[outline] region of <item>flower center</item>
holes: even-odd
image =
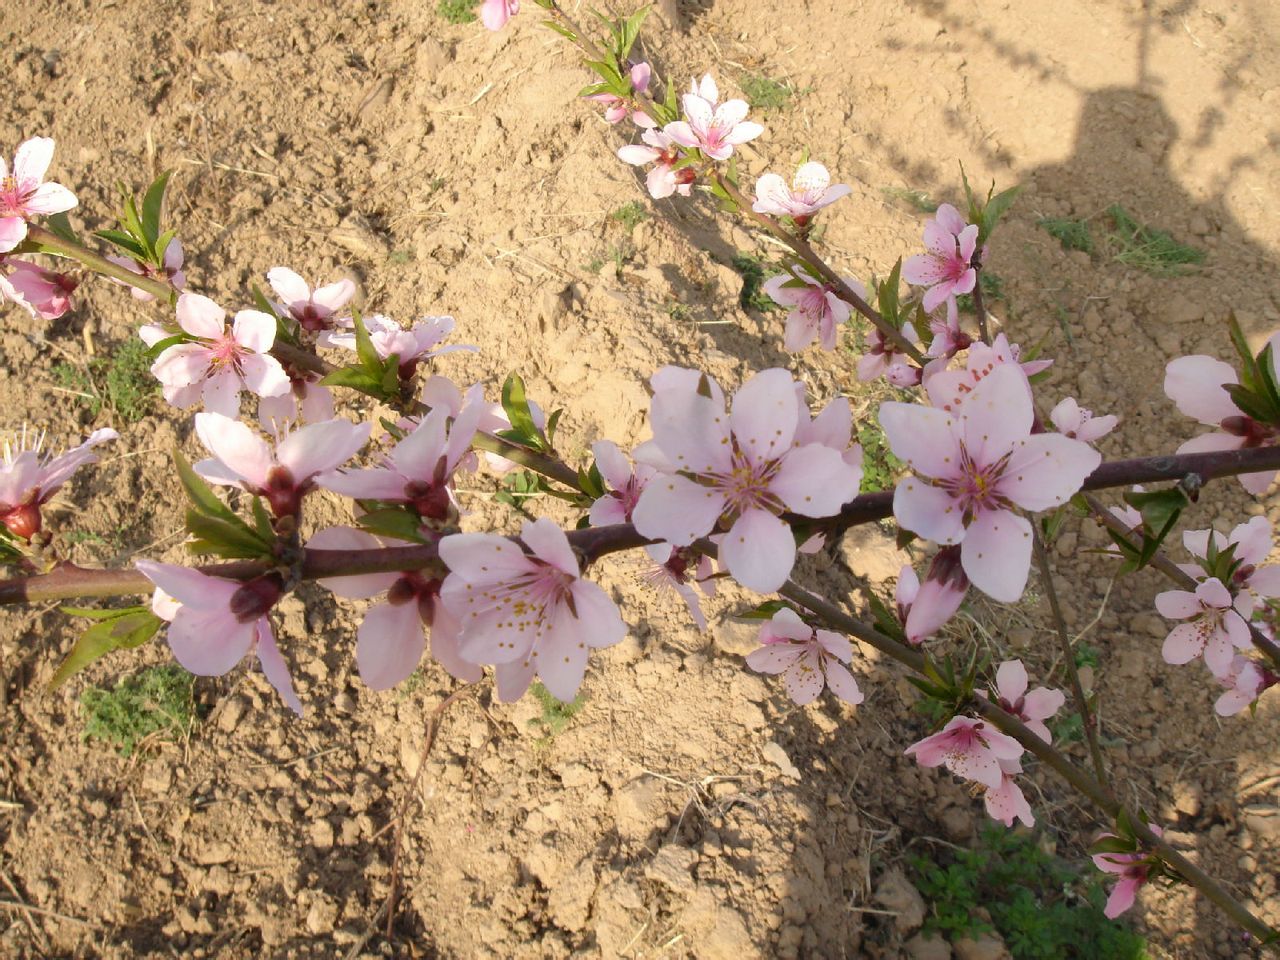
[[[27,195],[27,191],[21,190],[17,178],[11,174],[0,179],[0,212],[11,214],[21,214],[23,204]]]
[[[937,484],[962,504],[966,525],[984,510],[1004,509],[1008,507],[1007,499],[998,491],[999,482],[1004,474],[1010,455],[1006,454],[991,464],[977,464],[962,443],[960,450],[961,460],[959,476],[940,480]]]
[[[735,439],[735,448],[730,471],[726,474],[707,475],[714,485],[726,496],[726,519],[732,519],[749,509],[760,508],[776,514],[782,512],[782,504],[769,488],[770,482],[779,468],[780,460],[769,460],[754,464],[739,450]]]
[[[240,356],[246,352],[230,332],[225,332],[222,336],[210,344],[211,362],[215,364],[236,365]]]

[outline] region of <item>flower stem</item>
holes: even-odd
[[[68,258],[73,259],[94,272],[123,282],[153,295],[167,303],[172,303],[175,292],[172,286],[165,282],[133,272],[111,261],[80,243],[69,240],[36,224],[28,224],[27,238]]]

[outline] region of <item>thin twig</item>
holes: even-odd
[[[1110,791],[1110,784],[1100,746],[1097,739],[1096,723],[1080,680],[1071,643],[1062,612],[1047,551],[1036,518],[1031,518],[1033,537],[1033,548],[1041,579],[1049,602],[1053,620],[1070,682],[1076,710],[1080,714],[1097,780]]]

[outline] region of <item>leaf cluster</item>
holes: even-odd
[[[357,361],[337,369],[328,374],[320,381],[321,385],[346,387],[375,398],[382,402],[393,403],[399,400],[400,392],[399,355],[394,353],[384,359],[379,354],[371,339],[367,327],[358,311],[353,316]]]
[[[1042,850],[1033,834],[1011,831],[998,826],[985,827],[975,848],[947,853],[937,861],[918,856],[910,859],[915,884],[934,912],[925,922],[925,931],[955,937],[993,931],[999,933],[1015,960],[1069,960],[1083,956],[1103,960],[1144,960],[1148,956],[1143,939],[1122,924],[1106,919],[1102,911],[1103,895],[1099,875],[1084,875],[1061,859]],[[989,922],[983,919],[982,909],[992,918]]]
[[[193,537],[185,545],[192,554],[213,555],[228,559],[273,559],[276,535],[269,516],[260,498],[252,499],[253,525],[248,524],[222,502],[179,452],[175,449],[173,456],[181,484],[191,502],[185,513],[187,531]]]
[[[177,666],[160,666],[146,669],[134,676],[123,679],[110,690],[92,687],[85,690],[80,697],[85,716],[84,738],[102,740],[114,745],[125,758],[131,755],[142,740],[154,736],[173,741],[186,737],[193,729],[200,716],[193,698],[194,677]]]
[[[177,231],[160,229],[165,192],[172,171],[165,171],[156,178],[145,192],[140,202],[123,184],[118,186],[123,200],[117,227],[96,232],[95,236],[110,243],[132,259],[159,269],[163,266],[164,253]]]

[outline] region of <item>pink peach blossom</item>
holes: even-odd
[[[627,631],[615,604],[604,590],[581,577],[579,563],[562,529],[546,517],[523,525],[521,536],[529,554],[506,538],[487,533],[458,534],[440,540],[440,555],[451,571],[440,592],[445,606],[461,625],[460,656],[473,663],[494,664],[498,698],[511,702],[524,694],[536,673],[550,693],[564,702],[573,701],[583,678],[590,648],[603,648],[619,642]]]
[[[872,327],[867,336],[867,351],[859,360],[857,368],[857,378],[865,383],[883,375],[893,385],[904,388],[916,385],[921,382],[922,370],[912,363],[909,357],[902,353],[896,343],[890,340],[877,328]],[[903,325],[901,332],[905,339],[913,343],[919,339],[913,325],[909,321]]]
[[[958,416],[936,407],[896,402],[882,403],[878,417],[894,454],[904,461],[913,473],[898,483],[894,496],[894,516],[902,527],[939,544],[961,544],[961,564],[971,583],[995,599],[1009,603],[1021,597],[1030,568],[1031,526],[1013,507],[1039,512],[1065,503],[1101,461],[1100,455],[1085,443],[1056,434],[1031,434],[1034,416],[1027,378],[1016,364],[997,366],[976,385]]]
[[[942,730],[911,745],[905,752],[924,767],[944,766],[954,774],[981,784],[992,790],[999,790],[1004,782],[1000,760],[1016,760],[1023,754],[1023,747],[1014,739],[1000,732],[985,721],[963,716],[954,716]]]
[[[1116,919],[1133,905],[1138,891],[1148,878],[1150,863],[1150,856],[1141,852],[1127,853],[1096,853],[1092,858],[1096,867],[1104,872],[1117,875],[1121,878],[1112,890],[1104,910],[1104,915],[1109,919]],[[1151,831],[1158,836],[1162,836],[1162,829],[1150,824]],[[1102,834],[1098,839],[1111,838],[1114,834]]]
[[[933,635],[954,616],[963,602],[970,584],[961,564],[961,552],[959,547],[943,547],[934,556],[923,585],[909,564],[902,568],[895,593],[897,611],[908,641],[917,646]]]
[[[630,522],[641,492],[646,484],[656,473],[655,469],[645,464],[632,466],[616,444],[608,439],[591,444],[596,465],[608,486],[605,495],[594,501],[589,512],[590,523],[595,526]]]
[[[944,301],[941,317],[936,310],[930,316],[930,329],[933,336],[926,355],[930,358],[948,358],[960,351],[970,348],[975,341],[961,329],[959,322],[959,311],[955,298],[949,298]]]
[[[935,218],[927,223],[924,230],[924,242],[930,253],[910,256],[904,263],[901,276],[909,283],[928,287],[923,299],[923,306],[926,312],[932,312],[946,300],[973,291],[976,281],[976,270],[970,265],[975,252],[979,229],[976,224],[967,224],[955,207],[949,204],[941,204],[936,212]]]
[[[520,0],[483,0],[480,10],[480,18],[484,26],[492,31],[497,31],[502,29],[512,17],[518,13],[520,8]]]
[[[395,321],[379,313],[363,319],[373,347],[384,361],[393,355],[397,356],[401,377],[410,377],[418,363],[430,358],[458,351],[477,352],[479,348],[469,345],[438,346],[454,330],[455,320],[450,316],[426,316],[406,330]],[[334,329],[321,334],[317,342],[321,347],[339,347],[354,351],[357,347],[354,330],[347,331]],[[354,322],[346,319],[341,325],[354,328]]]
[[[1050,413],[1050,419],[1057,431],[1065,436],[1092,444],[1112,431],[1119,420],[1115,415],[1094,417],[1091,411],[1080,407],[1074,398],[1068,397],[1057,404]]]
[[[332,327],[335,314],[348,304],[355,296],[356,286],[352,280],[344,278],[313,290],[300,275],[290,269],[279,266],[268,271],[267,279],[275,294],[280,298],[282,311],[292,318],[304,329],[310,332],[324,331]]]
[[[63,316],[71,307],[71,295],[78,286],[78,282],[68,274],[57,273],[21,260],[10,262],[11,270],[6,281],[29,308],[42,319],[51,320]]]
[[[816,630],[804,622],[795,611],[784,607],[776,612],[772,619],[763,624],[759,633],[760,647],[747,655],[746,662],[753,669],[766,674],[782,674],[787,694],[797,705],[805,705],[816,699],[825,685],[840,700],[855,705],[860,704],[864,698],[854,678],[845,665],[852,659],[852,646],[848,638],[826,630]]]
[[[780,216],[790,216],[803,223],[808,221],[816,212],[853,192],[852,188],[843,184],[832,186],[830,174],[825,166],[816,162],[808,162],[799,166],[790,186],[777,174],[765,173],[756,182],[756,200],[752,207],[755,212]]]
[[[704,633],[707,629],[707,623],[698,595],[690,584],[696,584],[705,596],[714,596],[716,592],[713,563],[710,558],[685,547],[677,547],[661,542],[647,545],[644,549],[654,565],[642,574],[642,578],[660,592],[665,589],[673,590],[685,603],[696,626]]]
[[[180,291],[185,287],[185,274],[183,270],[184,253],[180,240],[174,236],[167,245],[162,258],[162,266],[158,269],[149,263],[144,263],[133,258],[117,255],[107,255],[106,259],[140,276],[157,279],[167,283],[175,290]],[[151,302],[156,299],[155,295],[136,286],[131,286],[131,293],[133,298],[142,302]],[[117,280],[113,282],[124,284],[124,281]]]
[[[197,339],[173,345],[164,350],[150,368],[160,382],[166,400],[183,410],[202,399],[207,410],[233,418],[239,411],[239,391],[245,389],[261,397],[279,397],[290,390],[290,379],[280,364],[269,352],[275,340],[276,320],[267,314],[252,310],[239,311],[230,330],[225,327],[225,312],[213,301],[203,295],[184,293],[178,298],[177,317],[181,330]]]
[[[666,133],[655,128],[642,130],[641,137],[643,144],[626,145],[618,149],[617,157],[632,166],[654,165],[648,172],[646,182],[650,196],[655,199],[663,199],[677,192],[682,196],[689,196],[696,176],[695,170],[691,167],[675,168],[684,155],[678,143]]]
[[[825,350],[834,350],[837,343],[836,328],[847,321],[850,315],[850,305],[838,296],[831,284],[814,278],[801,268],[795,266],[792,273],[775,276],[764,283],[762,290],[780,305],[789,308],[784,333],[784,349],[790,352],[797,352],[816,342]],[[865,299],[866,291],[862,284],[852,278],[844,277],[845,281],[857,294]]]
[[[372,428],[370,423],[354,424],[342,418],[308,425],[279,438],[274,448],[242,422],[215,413],[205,412],[194,417],[197,436],[214,457],[195,463],[194,470],[211,483],[234,486],[266,499],[277,517],[297,514],[303,497],[315,487],[318,475],[331,471],[355,455],[368,439]]]
[[[1248,590],[1256,607],[1266,600],[1280,598],[1280,565],[1263,565],[1273,549],[1272,524],[1264,517],[1258,516],[1236,526],[1228,537],[1214,530],[1189,530],[1183,532],[1183,546],[1198,561],[1206,563],[1209,551],[1209,539],[1212,534],[1216,551],[1220,552],[1234,545],[1233,559],[1235,564],[1228,587],[1234,592]],[[1191,577],[1202,576],[1202,567],[1198,565],[1180,565]]]
[[[449,425],[448,410],[438,407],[432,410],[397,443],[380,467],[338,470],[321,474],[316,481],[319,486],[352,498],[411,504],[422,519],[443,521],[456,516],[457,507],[453,487],[453,474],[468,454],[483,407],[472,403]]]
[[[611,124],[616,124],[630,115],[640,127],[655,127],[655,122],[639,109],[633,108],[630,101],[608,92],[588,95],[586,99],[605,104],[604,119]],[[642,62],[632,66],[629,71],[629,78],[633,94],[642,96],[647,93],[651,77],[651,68],[648,63]]]
[[[256,652],[264,674],[292,710],[301,717],[303,709],[294,691],[288,669],[276,643],[269,613],[283,592],[277,575],[269,574],[252,581],[242,582],[209,576],[194,569],[139,559],[134,565],[161,591],[180,606],[174,611],[171,604],[161,603],[161,609],[172,615],[167,634],[169,645],[179,663],[190,672],[202,676],[225,675],[250,652]]]
[[[1235,649],[1249,649],[1252,645],[1248,622],[1252,609],[1252,597],[1243,592],[1233,599],[1231,593],[1217,578],[1200,583],[1194,591],[1171,590],[1156,595],[1155,605],[1159,613],[1167,619],[1188,621],[1173,628],[1163,644],[1163,658],[1170,664],[1184,664],[1202,655],[1206,665],[1215,676],[1222,676],[1230,670]]]
[[[460,623],[440,602],[441,580],[418,570],[321,579],[318,583],[345,599],[369,599],[386,592],[385,601],[369,607],[357,632],[356,656],[358,669],[365,684],[375,690],[387,690],[406,680],[418,665],[426,648],[425,628],[430,631],[432,657],[451,675],[465,682],[477,682],[484,674],[480,667],[462,659],[459,652]],[[333,550],[367,550],[408,545],[399,540],[375,537],[364,531],[339,525],[318,531],[307,543],[308,549]]]
[[[1040,687],[1028,691],[1028,677],[1025,667],[1019,659],[1002,662],[997,670],[994,695],[998,705],[1007,712],[1018,718],[1044,741],[1051,742],[1051,734],[1044,721],[1053,716],[1065,704],[1065,694],[1059,690]]]
[[[280,396],[260,398],[258,408],[258,420],[265,431],[273,435],[279,435],[287,431],[293,424],[314,423],[333,419],[335,415],[335,405],[332,391],[319,383],[320,375],[308,372],[291,371],[290,390]]]
[[[1239,410],[1225,388],[1240,383],[1236,371],[1228,364],[1207,356],[1195,355],[1176,358],[1167,365],[1164,386],[1165,393],[1176,405],[1180,412],[1204,424],[1218,429],[1185,442],[1177,450],[1178,454],[1230,450],[1259,446],[1274,438],[1274,428],[1256,421]],[[1276,470],[1239,475],[1238,479],[1248,492],[1259,496],[1268,490],[1276,476]],[[1280,353],[1280,334],[1275,334],[1270,341],[1274,362],[1276,353]]]
[[[1278,678],[1268,669],[1256,661],[1240,654],[1235,654],[1228,669],[1216,678],[1220,685],[1226,689],[1215,702],[1215,712],[1222,716],[1232,716],[1242,711],[1256,701],[1263,691],[1276,684]]]
[[[692,91],[681,98],[685,119],[667,124],[663,131],[682,147],[699,149],[710,159],[721,161],[729,159],[736,146],[756,138],[765,131],[760,124],[744,120],[750,108],[745,101],[736,98],[719,103],[719,92],[712,77],[707,73],[699,84],[695,79]]]
[[[700,374],[676,369],[655,374],[650,418],[661,476],[649,480],[632,515],[640,534],[683,547],[710,533],[721,521],[729,528],[721,546],[720,561],[742,585],[759,592],[772,592],[784,583],[794,563],[796,548],[791,529],[778,515],[787,509],[808,517],[830,517],[858,493],[862,470],[846,461],[842,452],[819,442],[795,445],[800,406],[794,381],[787,371],[773,368],[753,375],[736,394],[731,415],[725,411],[723,393],[707,379],[709,396],[699,392]]]
[[[947,369],[945,365],[936,361],[929,364],[924,373],[924,384],[932,405],[956,414],[979,382],[1000,366],[1007,365],[1018,366],[1028,378],[1052,366],[1053,360],[1020,361],[1021,352],[1018,345],[1009,343],[1005,334],[1001,333],[995,337],[990,346],[981,342],[973,342],[967,355],[964,369]]]
[[[51,138],[37,137],[26,140],[17,148],[11,168],[0,156],[0,254],[12,250],[26,238],[27,223],[38,216],[46,216],[70,210],[77,205],[76,197],[65,187],[55,182],[45,182],[44,178],[52,158],[55,144]]]
[[[1035,825],[1035,819],[1029,804],[1015,779],[1015,775],[1022,773],[1020,759],[1000,759],[1001,783],[998,788],[985,790],[984,803],[988,815],[1008,827],[1012,827],[1015,819],[1020,820],[1027,828]]]
[[[98,461],[92,449],[105,442],[118,439],[118,432],[107,427],[94,431],[82,444],[56,456],[41,454],[45,433],[29,436],[24,426],[21,434],[11,440],[6,437],[2,446],[3,456],[0,460],[0,522],[14,535],[28,540],[41,529],[40,509],[70,478],[78,468]]]

